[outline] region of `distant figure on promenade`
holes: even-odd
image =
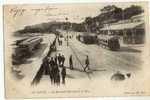
[[[61,41],[58,37],[58,41],[59,47],[61,44],[62,46]]]
[[[51,45],[50,48],[52,51],[56,51],[56,38]]]
[[[62,45],[62,40],[60,40],[60,45]]]
[[[72,55],[70,55],[69,60],[70,69],[73,70],[73,64]]]
[[[90,65],[89,58],[90,57],[86,56],[85,65],[84,71],[86,71],[86,69],[90,70],[89,63]]]
[[[78,39],[80,41],[81,36],[79,34]]]
[[[54,46],[54,50],[57,51],[56,40],[55,41]]]
[[[57,38],[58,42],[59,46],[60,44],[60,40],[58,36],[58,40]]]
[[[62,84],[65,84],[66,70],[66,69],[67,68],[63,67],[61,72],[62,80]]]
[[[62,66],[64,66],[65,58],[63,54],[61,60],[62,58]]]

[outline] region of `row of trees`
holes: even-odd
[[[98,16],[91,18],[93,17],[87,17],[83,23],[85,23],[83,24],[88,26],[86,26],[88,30],[85,31],[88,31],[95,32],[97,28],[99,28],[103,27],[104,24],[116,22],[120,20],[124,20],[129,19],[133,16],[137,15],[144,12],[144,10],[140,7],[142,6],[133,5],[127,8],[123,9],[118,7],[114,5],[110,5],[106,6],[102,9],[100,9],[100,13],[101,12]]]

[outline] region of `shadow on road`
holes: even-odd
[[[121,47],[119,51],[118,49],[118,52],[122,52],[135,53],[141,53],[141,50],[134,49],[129,47]]]
[[[91,74],[95,71],[106,71],[106,69],[91,69],[88,71],[85,72],[90,74],[91,72]],[[84,72],[86,71],[76,68],[75,67],[72,71]],[[65,68],[69,69],[71,68],[67,67]]]
[[[76,78],[68,74],[65,76],[72,79],[74,79]]]
[[[71,71],[75,71],[84,72],[86,71],[76,68],[75,68]],[[68,69],[69,69],[71,68],[64,66]]]

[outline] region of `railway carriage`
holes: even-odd
[[[97,35],[96,34],[92,34],[87,33],[83,34],[78,35],[78,37],[77,37],[79,41],[80,41],[86,44],[96,44],[97,42]]]

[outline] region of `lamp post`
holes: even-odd
[[[66,28],[67,36],[67,46],[69,46],[68,34],[68,29],[69,29],[67,24],[67,30]],[[66,16],[65,21],[66,19],[66,23],[68,23],[68,18]]]

